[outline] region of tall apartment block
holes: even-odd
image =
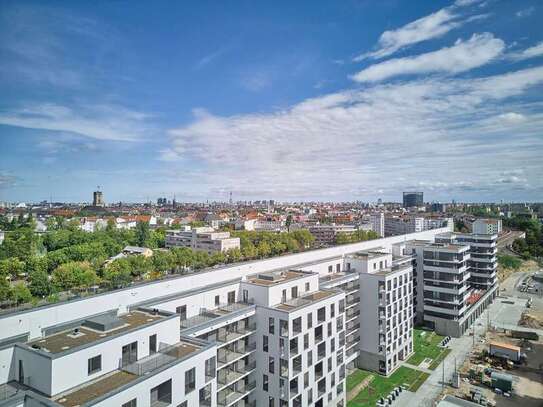
[[[360,330],[358,366],[387,375],[391,374],[405,360],[413,353],[413,339],[412,335],[413,321],[412,279],[413,265],[411,256],[402,256],[394,259],[392,254],[382,248],[374,250],[362,251],[348,257],[347,261],[359,272],[360,296],[360,326],[364,328]]]
[[[480,235],[444,233],[437,235],[435,239],[436,243],[425,241],[412,241],[406,243],[405,251],[416,256],[416,313],[415,322],[429,326],[441,334],[457,337],[462,335],[491,302],[497,294],[495,244],[497,235]]]
[[[349,369],[359,366],[388,375],[412,353],[412,255],[392,254],[396,245],[406,240],[431,241],[446,228],[416,234],[345,245],[199,271],[79,299],[0,315],[0,405],[23,407],[47,406],[152,407],[251,407],[346,406],[345,379]]]
[[[230,237],[230,232],[216,232],[213,228],[207,227],[201,227],[192,229],[188,226],[186,229],[178,230],[170,230],[166,231],[165,240],[165,245],[167,248],[178,247],[186,247],[195,250],[204,251],[210,254],[218,252],[225,252],[232,249],[240,249],[240,239],[236,237]]]
[[[370,215],[370,221],[372,228],[373,231],[377,233],[379,237],[384,237],[385,235],[385,216],[383,212],[379,212]]]

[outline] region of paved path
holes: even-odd
[[[404,363],[401,365],[415,370],[429,374],[432,374],[433,372],[432,370],[415,365],[404,362]]]

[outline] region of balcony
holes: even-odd
[[[216,341],[223,345],[230,343],[234,341],[242,338],[251,334],[255,332],[256,326],[255,324],[249,324],[243,328],[241,327],[230,329],[224,332],[220,332],[216,337]]]
[[[248,355],[256,350],[256,343],[252,343],[243,347],[239,347],[234,350],[223,348],[219,349],[218,354],[218,364],[220,369]]]
[[[224,407],[229,406],[233,404],[241,399],[246,396],[256,388],[256,382],[252,382],[247,385],[243,384],[237,387],[228,387],[218,392],[217,402],[218,406]]]
[[[236,366],[219,370],[218,375],[218,383],[220,388],[227,386],[237,381],[250,373],[254,370],[256,366],[256,362],[254,361],[242,366]]]

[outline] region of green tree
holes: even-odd
[[[22,261],[17,258],[13,257],[14,258],[9,258],[5,260],[0,260],[0,275],[10,276],[15,279],[22,273],[23,273],[25,269],[25,265]]]
[[[32,295],[39,297],[44,297],[50,295],[52,292],[52,285],[49,276],[45,270],[37,269],[30,272],[28,279],[28,287]]]
[[[11,297],[13,301],[17,304],[20,304],[30,302],[32,299],[32,295],[30,291],[24,283],[20,282],[16,284],[12,287],[11,293]]]
[[[11,287],[9,282],[7,281],[6,276],[2,275],[0,275],[0,301],[2,302],[6,301],[11,298]]]
[[[261,258],[265,258],[270,256],[271,252],[271,248],[269,244],[265,241],[261,241],[258,245],[257,250],[258,252],[258,256]]]
[[[135,230],[135,241],[138,246],[144,246],[148,239],[149,239],[151,235],[148,222],[137,222]]]
[[[285,224],[288,233],[290,232],[290,228],[293,220],[293,218],[291,214],[288,214],[286,220]]]
[[[122,287],[130,283],[132,280],[130,265],[126,259],[118,259],[110,263],[103,269],[102,276],[103,280],[107,283],[109,287],[113,288],[117,288]]]
[[[59,289],[64,290],[70,290],[76,288],[82,289],[94,285],[98,281],[95,270],[92,267],[90,263],[85,261],[81,262],[71,261],[59,266],[53,271],[52,280],[53,285]]]

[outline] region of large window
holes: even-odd
[[[187,394],[194,390],[196,386],[196,382],[195,384],[196,379],[195,372],[195,368],[191,368],[191,369],[185,372],[185,394]]]
[[[88,374],[90,375],[100,371],[101,369],[101,355],[99,355],[92,358],[88,359]]]
[[[263,391],[268,391],[269,381],[268,375],[264,374],[263,375]]]
[[[274,334],[274,319],[273,317],[269,317],[269,334]]]
[[[137,399],[135,398],[123,404],[122,403],[122,407],[137,407]]]
[[[172,400],[172,383],[171,379],[170,379],[151,389],[150,394],[150,403],[151,407],[160,407],[171,404]]]
[[[269,360],[269,367],[268,369],[271,374],[274,374],[275,369],[274,368],[274,357],[271,357],[270,355]]]
[[[264,352],[268,352],[269,347],[268,342],[268,337],[267,335],[263,335],[263,350]]]
[[[187,319],[186,306],[187,305],[183,305],[176,308],[176,313],[180,315],[180,320],[182,321]]]

